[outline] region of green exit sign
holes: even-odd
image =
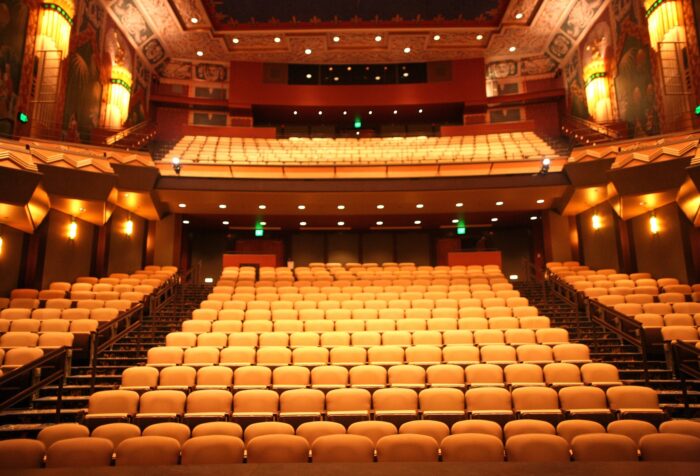
[[[466,227],[464,226],[458,226],[456,230],[458,236],[459,235],[465,235],[466,233]]]
[[[694,113],[695,111],[695,115],[700,116],[700,105],[697,105],[695,108]]]
[[[17,118],[20,123],[25,124],[29,122],[29,116],[24,112],[20,112],[17,114]]]
[[[261,229],[255,229],[255,236],[258,237],[262,237],[264,234],[264,230],[260,228]]]

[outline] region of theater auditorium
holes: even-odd
[[[479,475],[700,474],[700,1],[696,0],[264,0],[0,0],[0,475],[177,475],[256,474]]]

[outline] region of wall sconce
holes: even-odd
[[[174,172],[178,175],[180,174],[181,168],[181,162],[179,157],[172,157],[171,162]]]
[[[73,217],[69,225],[68,229],[68,233],[67,235],[69,240],[75,240],[77,236],[78,228],[77,223],[74,217]]]
[[[649,222],[650,230],[653,235],[657,235],[660,231],[660,228],[658,219],[653,212],[649,220]]]
[[[130,216],[129,216],[127,220],[124,224],[124,233],[127,237],[131,237],[133,235],[134,229],[134,224]]]
[[[543,157],[541,164],[541,168],[539,172],[539,175],[543,175],[548,174],[551,163],[551,159],[547,157],[545,157],[544,159]]]
[[[591,221],[593,230],[596,231],[602,228],[602,220],[600,215],[596,212],[592,217]]]
[[[3,249],[4,241],[3,234],[2,225],[0,225],[0,257],[3,253]]]

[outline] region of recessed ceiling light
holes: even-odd
[[[464,204],[461,202],[457,202],[455,205],[455,207],[459,208],[463,207]]]
[[[491,217],[491,222],[498,222],[499,219],[497,217],[493,217],[492,219]]]
[[[393,110],[393,113],[394,115],[398,114],[398,110],[394,109],[396,110]]]
[[[347,110],[345,110],[341,113],[344,115],[347,115]]]
[[[368,115],[372,115],[373,113],[372,109],[371,111],[370,109],[368,112]]]
[[[280,43],[281,42],[281,38],[279,37],[274,37],[273,41],[276,43]]]
[[[531,220],[533,221],[538,219],[538,217],[536,216],[531,216],[530,219]]]
[[[301,204],[296,207],[300,210],[302,210],[306,209],[306,206],[302,204]]]
[[[200,50],[198,50],[197,49],[196,54],[198,57],[202,57],[204,54],[204,52]]]
[[[339,204],[338,206],[337,204],[337,209],[339,210],[343,210],[345,209],[345,205],[341,204]]]
[[[298,111],[296,110],[294,110],[293,113],[293,115],[298,115]]]
[[[191,223],[190,222],[189,220],[188,220],[182,220],[182,223],[186,225]]]
[[[419,203],[417,205],[416,203],[416,208],[421,209],[425,206],[423,205],[425,204]]]
[[[302,227],[307,225],[307,222],[306,221],[303,221],[299,222],[299,225],[302,226]]]
[[[219,204],[219,206],[217,206],[221,209],[226,209],[227,207],[227,205],[225,204]]]
[[[336,43],[340,42],[340,37],[338,36],[334,36],[332,39],[332,41]]]
[[[196,24],[199,22],[199,19],[195,17],[193,17],[190,19],[191,23]]]
[[[403,50],[404,53],[407,54],[411,52],[411,48],[409,47],[405,47]]]
[[[267,224],[267,222],[263,221],[261,221],[260,224],[262,226],[266,226]]]
[[[414,223],[416,225],[420,225],[422,223],[421,220],[415,220]]]
[[[497,201],[496,204],[496,206],[500,206],[504,205],[504,202],[502,201]]]
[[[319,110],[318,113],[318,115],[323,115],[323,111],[321,110]]]
[[[476,40],[480,41],[483,40],[484,36],[483,34],[477,34],[476,36]]]
[[[384,224],[383,221],[378,221],[377,220],[376,225],[381,226]]]
[[[538,204],[542,204],[546,201],[543,199],[539,199],[535,202]]]
[[[439,41],[441,38],[442,37],[438,34],[436,34],[433,36],[433,40],[435,41]]]
[[[380,42],[382,41],[382,37],[381,35],[377,35],[376,37],[375,35],[375,40],[376,42]]]
[[[517,47],[516,49],[516,46],[510,46],[508,50],[510,51],[508,52],[512,52],[511,53],[516,51]]]
[[[261,204],[257,207],[262,210],[266,209],[266,205],[262,204]]]
[[[345,222],[343,221],[338,221],[337,224],[339,226],[344,226],[345,224]]]
[[[312,78],[312,74],[311,73],[307,73],[306,76],[307,79],[311,79]]]
[[[221,224],[225,225],[229,225],[231,223],[227,220],[225,220],[221,222],[223,223]]]
[[[423,113],[423,109],[421,108],[419,108],[418,111],[419,114],[422,114]]]
[[[232,41],[234,44],[238,44],[240,42],[239,38],[235,37],[233,39],[232,37]]]
[[[378,209],[384,209],[384,205],[383,204],[379,204],[375,207]]]
[[[178,206],[180,208],[186,208],[187,205],[184,203],[179,203]]]
[[[311,55],[312,53],[312,49],[308,48],[307,47],[304,51],[305,54],[307,55]]]
[[[457,219],[452,219],[451,223],[452,222],[454,224],[460,223],[459,222],[459,220]]]
[[[525,15],[521,12],[517,12],[515,15],[515,19],[519,20],[523,18],[524,16]]]

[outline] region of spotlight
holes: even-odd
[[[550,167],[551,161],[548,157],[544,157],[541,163],[541,168],[539,172],[540,175],[544,175],[548,173]]]
[[[181,171],[181,163],[180,158],[176,156],[171,159],[171,163],[174,171],[177,175],[179,175]]]

